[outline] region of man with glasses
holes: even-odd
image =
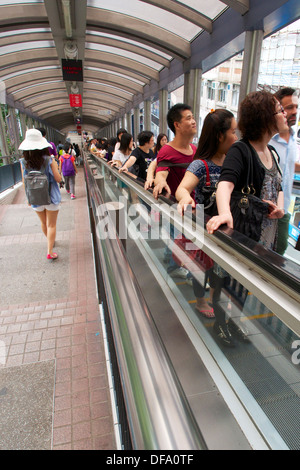
[[[296,124],[298,105],[298,97],[295,89],[289,87],[285,87],[278,90],[275,95],[282,107],[282,112],[286,112],[287,123],[288,125],[286,130],[277,134],[271,139],[270,143],[276,150],[280,157],[280,165],[283,177],[282,183],[284,195],[284,206],[285,214],[283,218],[278,220],[278,231],[277,252],[282,255],[285,253],[288,245],[288,236],[290,215],[288,211],[290,205],[294,176],[294,172],[300,172],[300,163],[298,162],[298,148],[295,131],[291,128]]]

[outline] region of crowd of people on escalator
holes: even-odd
[[[174,137],[169,142],[166,134],[160,134],[155,141],[153,132],[146,130],[139,132],[135,143],[132,135],[123,128],[119,129],[115,138],[86,139],[86,150],[105,160],[123,174],[134,175],[144,182],[144,189],[153,191],[153,196],[157,199],[162,195],[173,197],[177,202],[177,210],[182,216],[189,206],[193,209],[198,205],[204,205],[204,210],[209,217],[206,223],[207,233],[212,234],[221,226],[240,231],[268,249],[283,255],[288,247],[289,213],[294,173],[300,171],[297,142],[293,127],[296,122],[298,99],[295,89],[284,87],[274,94],[264,90],[249,93],[241,103],[237,122],[233,114],[225,109],[211,110],[205,118],[197,146],[193,143],[197,138],[198,127],[190,106],[182,103],[176,104],[167,113],[167,124]],[[170,248],[166,247],[163,261],[168,262],[167,271],[170,276],[185,279],[191,283],[196,300],[195,308],[198,313],[208,319],[214,319],[214,329],[221,342],[227,346],[234,346],[233,336],[244,342],[250,341],[244,331],[233,323],[218,306],[221,291],[229,274],[215,262],[207,268],[206,280],[209,284],[209,299],[205,299],[205,288],[188,269],[177,264]],[[72,147],[64,145],[62,155],[57,157],[59,171],[51,163],[49,171],[56,183],[60,181],[65,155],[71,157]],[[240,213],[247,213],[243,203],[250,204],[252,213],[247,229],[238,222]],[[43,211],[35,208],[42,222],[43,231],[47,233],[47,208]],[[52,259],[57,257],[50,242],[48,248],[48,256]],[[68,178],[74,196],[74,178]],[[26,156],[26,152],[22,170],[26,172]],[[55,210],[59,203],[57,198],[53,201]],[[241,199],[235,199],[239,193],[245,196]],[[174,240],[177,234],[173,231],[171,235]],[[51,152],[52,143],[46,143]],[[23,150],[33,150],[23,145]],[[75,152],[74,161],[78,158]]]

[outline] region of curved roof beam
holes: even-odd
[[[59,61],[56,59],[57,60],[51,59],[44,59],[44,58],[36,64],[33,65],[28,63],[28,67],[24,68],[24,64],[20,65],[16,65],[7,67],[1,67],[0,70],[0,77],[12,75],[10,74],[17,74],[18,72],[27,73],[27,72],[32,70],[33,71],[38,68],[41,67],[45,67],[49,68],[54,67],[60,67]]]
[[[0,47],[5,46],[21,43],[23,43],[35,41],[53,41],[53,37],[51,31],[47,32],[41,32],[25,33],[0,37]]]
[[[86,40],[88,43],[92,43],[111,46],[111,47],[115,47],[121,49],[143,56],[151,60],[160,64],[165,67],[169,67],[169,60],[156,53],[150,51],[145,48],[137,46],[121,40],[121,38],[117,39],[109,38],[102,36],[87,34],[86,36]]]
[[[52,92],[48,93],[47,92],[34,96],[22,101],[25,107],[29,107],[40,104],[45,103],[49,103],[49,101],[54,99],[57,97],[62,99],[66,97],[66,95],[65,91],[61,90],[53,90]]]
[[[146,44],[181,60],[187,59],[191,53],[190,42],[175,34],[155,25],[155,24],[124,14],[97,8],[87,7],[87,29],[93,29],[119,35]]]
[[[31,67],[34,67],[35,62],[37,67],[39,61],[44,61],[46,57],[50,60],[57,59],[57,50],[53,47],[49,47],[47,48],[26,49],[25,51],[16,52],[2,55],[1,56],[1,68],[7,66],[18,64],[31,64]]]
[[[51,113],[48,113],[43,116],[43,118],[53,122],[53,127],[55,128],[62,126],[66,126],[70,125],[70,114],[65,113],[63,114],[59,114],[59,115],[55,112],[52,111]],[[101,124],[107,125],[108,119],[104,119],[99,117],[99,119],[93,119],[91,116],[87,115],[83,115],[83,125],[85,125],[89,123],[93,123],[98,129]],[[72,115],[72,127],[74,124],[74,120]],[[92,116],[97,118],[96,114],[95,116]]]
[[[102,72],[111,74],[113,76],[119,77],[127,79],[132,79],[133,82],[139,84],[143,86],[150,83],[150,79],[146,79],[145,77],[138,76],[136,72],[130,72],[121,68],[117,66],[113,66],[111,65],[108,67],[104,65],[100,67],[98,66],[93,62],[91,62],[92,65],[86,61],[85,62],[85,71],[89,71],[90,70],[96,72]]]
[[[125,58],[120,55],[88,49],[87,48],[85,56],[85,60],[88,61],[88,60],[93,61],[100,63],[116,65],[116,64],[123,69],[135,72],[139,75],[144,77],[153,79],[157,81],[159,80],[159,72],[156,70],[142,63],[132,59]]]
[[[97,92],[90,91],[84,95],[84,103],[89,102],[93,103],[97,102],[115,106],[119,109],[124,108],[126,103],[129,101],[124,100],[114,97],[110,94],[106,94],[104,93],[100,94]],[[49,93],[41,93],[27,99],[23,101],[24,107],[29,108],[36,105],[47,103],[51,100],[56,99],[62,99],[66,97],[65,90],[54,90]]]
[[[51,112],[56,111],[56,112],[58,116],[58,112],[62,110],[65,110],[66,108],[65,106],[57,105],[52,105],[54,106],[49,106],[40,110],[36,111],[35,110],[35,114],[43,119],[44,119],[44,116]],[[72,121],[74,121],[72,111],[71,113],[71,108],[69,116],[72,116]]]
[[[30,24],[30,28],[35,27],[41,27],[42,24],[45,27],[49,27],[49,21],[48,23],[47,13],[45,8],[44,3],[20,4],[12,4],[10,3],[7,5],[0,6],[0,26],[6,26],[6,30],[16,30],[18,25],[24,28],[28,29]]]
[[[129,101],[127,100],[121,99],[110,94],[106,93],[100,93],[96,91],[90,90],[84,95],[84,102],[86,97],[89,99],[93,99],[102,102],[110,104],[110,103],[115,104],[115,105],[121,107],[119,108],[125,107],[125,104]]]
[[[46,88],[44,83],[43,85],[38,84],[31,87],[30,86],[27,90],[21,89],[13,94],[15,100],[20,101],[22,101],[26,99],[26,98],[30,98],[39,94],[45,94],[52,90],[66,90],[65,85],[63,81],[54,81],[47,84]]]
[[[172,0],[140,0],[146,3],[151,4],[169,12],[179,16],[192,23],[198,26],[206,31],[210,33],[212,32],[212,21],[206,16],[202,14],[198,11],[182,3],[176,2]]]
[[[20,87],[30,86],[36,82],[43,83],[43,79],[55,79],[59,78],[62,80],[61,70],[57,69],[52,69],[48,70],[35,72],[28,72],[21,75],[16,76],[16,77],[5,80],[6,89],[8,93],[14,93],[14,91],[20,89]]]
[[[143,85],[140,85],[133,81],[120,77],[116,75],[113,75],[108,72],[85,71],[85,80],[96,81],[100,83],[109,84],[113,85],[130,92],[134,94],[143,92]]]
[[[49,103],[49,101],[47,104],[35,105],[35,106],[31,108],[33,112],[38,114],[39,113],[44,111],[45,110],[49,110],[55,107],[60,109],[65,110],[69,108],[71,113],[71,109],[69,101],[66,99],[60,100],[62,99],[57,99],[59,100],[54,100]]]
[[[83,110],[83,115],[82,113],[83,119],[83,123],[86,123],[88,118],[95,118],[95,122],[99,117],[99,121],[101,122],[105,122],[105,124],[109,123],[109,122],[111,119],[111,115],[104,115],[100,116],[98,112],[94,111],[90,112],[92,113],[85,114]],[[101,120],[100,118],[101,116]]]
[[[112,95],[126,100],[127,101],[131,101],[132,97],[133,99],[133,94],[128,92],[123,91],[117,87],[99,84],[98,82],[89,82],[84,84],[84,92],[90,90],[97,92],[101,92],[109,94],[107,95]]]
[[[140,82],[140,84],[146,85],[150,83],[151,79],[144,76],[140,74],[136,71],[131,71],[123,68],[117,64],[112,65],[110,64],[99,63],[96,59],[89,60],[88,58],[85,58],[85,71],[92,70],[104,72],[111,73],[112,76],[119,75],[125,78],[132,78],[135,83]]]
[[[221,2],[225,4],[234,10],[235,10],[241,14],[242,15],[243,15],[248,12],[250,8],[249,1],[250,0],[221,0]],[[141,0],[143,1],[145,0]]]
[[[109,103],[100,101],[101,100],[97,101],[92,99],[87,99],[85,100],[84,100],[82,108],[85,109],[97,109],[95,110],[103,109],[107,109],[115,112],[119,112],[119,110],[123,107],[121,106],[113,105]]]

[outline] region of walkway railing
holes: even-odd
[[[1,166],[0,167],[0,193],[12,187],[16,184],[22,180],[21,171],[19,162],[13,162],[15,163],[11,163]]]
[[[178,380],[134,275],[127,260],[123,247],[116,234],[113,222],[109,224],[110,236],[104,238],[97,235],[100,211],[104,203],[102,196],[93,176],[91,169],[85,160],[85,170],[92,223],[95,230],[94,239],[99,259],[95,261],[101,268],[103,295],[102,302],[106,311],[106,322],[111,324],[112,336],[111,348],[114,344],[126,410],[132,447],[139,450],[147,449],[176,450],[197,450],[206,449],[205,443]]]
[[[105,186],[104,196],[113,201],[118,201],[123,195],[128,201],[128,215],[131,204],[138,206],[141,213],[140,219],[151,224],[148,214],[151,207],[162,216],[162,220],[169,220],[178,232],[182,232],[227,272],[227,278],[218,307],[226,311],[232,320],[248,326],[251,338],[250,345],[246,348],[242,347],[233,355],[218,346],[212,330],[201,323],[190,306],[184,288],[173,286],[169,276],[164,275],[165,269],[162,263],[162,254],[166,243],[163,239],[147,242],[140,233],[138,248],[144,250],[145,257],[153,260],[152,269],[159,283],[169,289],[168,298],[174,295],[185,316],[192,325],[192,330],[186,322],[187,334],[191,333],[194,347],[200,351],[203,360],[203,344],[207,348],[208,354],[213,356],[215,364],[211,363],[209,355],[205,359],[205,364],[220,390],[222,395],[249,441],[255,436],[254,449],[261,445],[257,432],[271,449],[297,448],[298,444],[294,442],[295,429],[293,421],[296,410],[295,400],[300,403],[300,397],[293,389],[296,383],[300,387],[300,375],[298,365],[297,347],[300,343],[300,316],[299,312],[300,292],[300,272],[298,264],[271,251],[230,229],[219,230],[213,235],[208,235],[202,225],[195,230],[193,217],[183,225],[182,219],[164,197],[155,201],[150,191],[145,191],[142,184],[110,167],[105,161],[92,156],[92,166],[89,166],[97,181]],[[112,242],[100,240],[104,257],[103,270],[113,270],[116,277],[119,273],[130,278],[132,273],[124,258],[110,246]],[[258,360],[261,367],[276,380],[276,387],[266,390],[264,378],[259,374],[251,375],[252,368],[251,357]],[[119,311],[123,312],[123,303],[128,303],[129,296],[119,292],[119,284],[111,283],[109,278],[106,286],[113,286],[112,303]],[[194,278],[203,284],[203,272],[194,268],[193,263],[187,267],[187,253],[176,253],[176,257],[181,258],[184,265],[191,271]],[[280,409],[277,403],[284,402],[288,410],[285,420],[278,425],[277,417]],[[123,313],[116,321],[117,327],[127,326],[127,317]],[[220,367],[231,388],[231,392],[220,380]],[[276,353],[276,361],[272,356],[270,360],[270,340]],[[286,372],[289,368],[293,377],[292,386],[286,376]],[[121,237],[113,242],[118,244],[120,249],[123,242]],[[95,200],[98,205],[104,202],[97,195]],[[199,337],[193,337],[194,327],[199,333]],[[174,249],[172,242],[168,241],[169,248]],[[262,393],[267,399],[261,400]],[[239,367],[245,362],[244,368]],[[228,313],[229,305],[232,310]]]

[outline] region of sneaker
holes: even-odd
[[[169,274],[173,279],[173,277],[177,277],[180,278],[185,279],[187,278],[188,270],[182,267],[179,267],[169,273]]]
[[[228,328],[231,334],[240,341],[246,343],[250,343],[250,340],[247,335],[247,332],[245,331],[239,326],[230,318],[228,322]]]
[[[235,344],[231,334],[226,323],[224,324],[220,324],[216,322],[215,321],[213,328],[219,339],[224,346],[229,347],[235,347]]]
[[[70,194],[70,190],[66,190],[67,193]]]
[[[74,194],[71,194],[71,199],[75,199],[76,198]]]

